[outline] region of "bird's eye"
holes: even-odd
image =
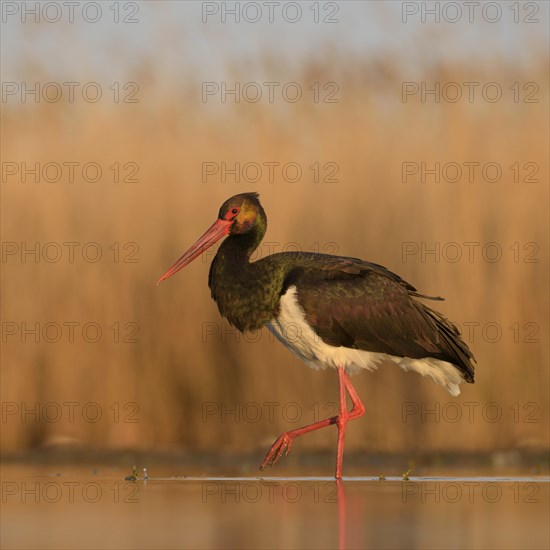
[[[233,208],[226,210],[224,217],[225,220],[229,221],[233,221],[239,213],[241,208],[237,207],[233,207]]]

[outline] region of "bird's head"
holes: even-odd
[[[258,226],[262,227],[261,236],[265,230],[266,220],[265,213],[260,203],[258,194],[250,192],[236,195],[226,200],[220,208],[217,220],[212,225],[166,272],[157,282],[158,284],[170,277],[187,265],[222,238],[228,235],[245,235],[255,230]]]
[[[252,230],[259,219],[265,217],[265,214],[259,200],[259,195],[256,193],[243,193],[234,196],[225,201],[221,207],[218,216],[218,221],[230,222],[228,234],[234,235],[245,234]]]

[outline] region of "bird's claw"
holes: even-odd
[[[264,470],[267,466],[272,466],[279,461],[279,460],[283,455],[286,456],[289,454],[293,442],[293,438],[289,434],[285,432],[276,440],[267,454],[261,466],[260,465],[260,470]]]

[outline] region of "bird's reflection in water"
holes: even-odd
[[[344,550],[347,548],[346,541],[346,499],[344,483],[340,478],[335,480],[337,490],[338,506],[338,550]]]

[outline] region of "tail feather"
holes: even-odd
[[[448,360],[459,368],[467,382],[473,383],[475,375],[475,368],[472,362],[476,361],[471,351],[462,338],[459,328],[440,313],[424,306],[428,315],[435,323],[442,344],[445,351],[449,356]]]

